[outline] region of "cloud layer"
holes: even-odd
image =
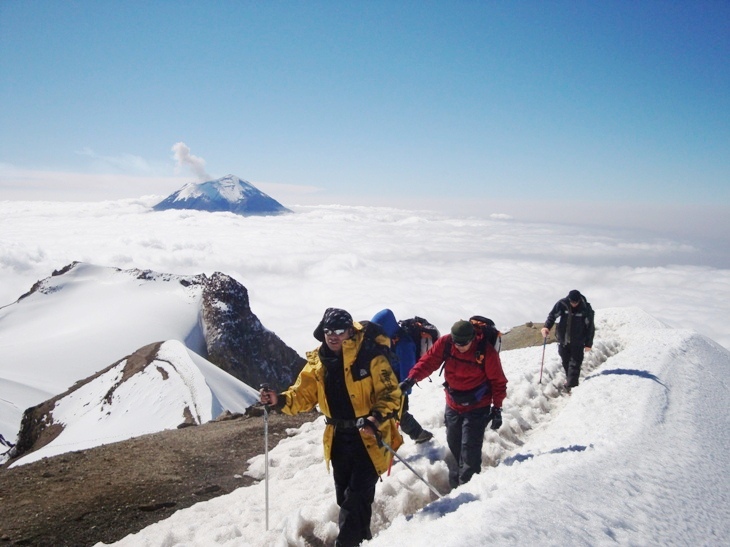
[[[296,214],[274,217],[246,218],[231,214],[187,211],[150,212],[153,201],[140,199],[98,203],[0,202],[0,306],[14,301],[39,279],[75,260],[122,268],[134,267],[180,274],[226,272],[249,288],[252,308],[265,325],[301,353],[313,347],[312,331],[326,306],[344,307],[363,320],[384,307],[391,307],[399,317],[422,315],[446,330],[455,320],[477,313],[492,317],[502,330],[530,321],[543,321],[555,301],[578,287],[597,308],[637,306],[670,325],[695,329],[730,348],[730,333],[725,326],[730,310],[730,270],[690,265],[698,249],[669,239],[569,226],[457,217],[384,208],[335,206],[295,207]]]

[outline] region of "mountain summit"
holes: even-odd
[[[214,212],[231,212],[246,216],[259,215],[263,216],[292,212],[278,202],[249,183],[233,175],[228,175],[218,179],[201,183],[189,183],[153,207],[157,211],[173,209],[190,209]]]

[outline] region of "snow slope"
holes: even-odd
[[[372,526],[374,538],[368,545],[432,546],[438,537],[438,545],[726,545],[730,540],[730,429],[728,420],[730,351],[694,331],[672,329],[637,308],[597,309],[597,335],[593,350],[587,355],[580,385],[570,397],[558,391],[564,377],[555,346],[547,346],[542,385],[538,383],[542,347],[502,352],[501,358],[509,381],[503,427],[497,432],[487,431],[483,454],[483,472],[469,483],[439,499],[401,463],[394,463],[391,473],[378,484]],[[265,482],[239,489],[224,497],[197,504],[116,543],[121,546],[272,546],[332,544],[337,532],[337,509],[332,481],[323,464],[321,442],[323,423],[322,418],[297,430],[270,452],[270,530],[265,530]],[[443,493],[448,490],[447,469],[451,462],[445,442],[442,392],[437,374],[414,390],[410,411],[435,437],[423,446],[407,441],[398,454]],[[264,479],[264,458],[252,458],[247,474]]]
[[[183,422],[186,411],[191,414],[192,422],[198,424],[208,422],[225,410],[242,413],[258,399],[257,391],[234,378],[188,349],[181,342],[173,340],[162,344],[152,362],[140,372],[124,380],[124,370],[128,359],[124,359],[105,372],[57,402],[53,411],[54,423],[61,423],[65,428],[52,442],[12,463],[11,467],[25,464],[73,450],[81,450],[167,429],[173,429]]]
[[[0,308],[0,433],[9,441],[14,442],[24,410],[64,392],[74,384],[109,366],[142,347],[155,342],[179,340],[192,350],[184,353],[178,348],[181,360],[200,381],[204,381],[216,402],[205,414],[225,408],[239,411],[257,400],[254,392],[243,383],[213,365],[197,354],[206,350],[199,324],[201,288],[193,283],[195,277],[116,269],[81,263],[62,275],[50,277],[42,282],[36,291],[13,304]],[[140,420],[137,434],[149,432],[149,428],[171,423],[169,419],[149,417]],[[121,433],[95,434],[87,429],[89,437],[117,438]],[[181,415],[177,415],[173,428],[181,422]],[[87,388],[92,391],[104,389],[100,386]],[[108,424],[98,423],[97,427],[108,428]],[[140,396],[154,392],[144,391]],[[77,449],[86,444],[79,442]]]

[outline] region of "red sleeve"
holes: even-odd
[[[492,404],[496,407],[501,408],[506,395],[506,388],[508,381],[503,371],[499,354],[490,346],[486,352],[484,365],[485,369],[485,373],[491,384],[492,396]]]
[[[426,378],[441,366],[444,360],[443,358],[444,354],[445,346],[450,335],[446,335],[439,338],[434,344],[419,360],[410,371],[409,377],[415,381],[418,382]]]

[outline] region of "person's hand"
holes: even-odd
[[[409,391],[411,390],[415,383],[410,377],[408,377],[398,385],[402,393],[405,394]]]
[[[584,349],[584,353],[585,351],[586,353],[590,351],[591,351],[592,347],[585,347]]]
[[[361,433],[368,436],[372,437],[376,437],[379,432],[379,425],[376,419],[372,416],[368,416],[367,418],[359,418],[356,424]]]
[[[260,400],[261,404],[268,405],[276,405],[278,401],[278,394],[274,391],[268,387],[262,387],[260,390]]]
[[[488,418],[488,424],[490,420],[492,422],[491,429],[496,430],[500,428],[503,422],[501,412],[501,408],[496,407],[492,406],[490,414]]]
[[[541,330],[541,331],[543,338],[547,338],[549,334],[549,329],[545,327],[544,326]]]

